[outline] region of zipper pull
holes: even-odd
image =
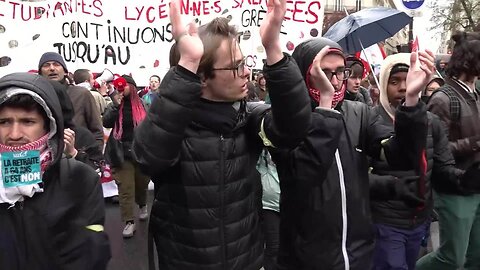
[[[225,150],[225,146],[224,142],[225,142],[223,135],[223,134],[220,135],[221,147],[221,151],[224,152]]]

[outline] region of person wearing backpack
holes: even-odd
[[[480,75],[480,33],[459,33],[451,37],[455,43],[450,61],[446,71],[445,85],[435,92],[430,99],[428,105],[428,110],[438,115],[445,123],[448,130],[450,147],[455,159],[457,168],[466,170],[465,175],[461,178],[458,186],[450,184],[434,186],[434,195],[435,207],[439,214],[440,236],[440,246],[438,250],[424,257],[418,261],[416,267],[420,270],[442,270],[463,268],[467,270],[480,269],[480,124],[480,94],[475,88],[475,82]]]

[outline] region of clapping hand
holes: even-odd
[[[419,96],[422,90],[424,89],[431,79],[435,71],[435,66],[434,62],[435,56],[431,51],[427,50],[424,52],[412,52],[410,58],[410,67],[407,75],[406,84],[406,106],[415,106],[418,102]]]
[[[180,59],[178,64],[196,74],[200,61],[201,57],[203,56],[204,50],[203,44],[198,34],[198,29],[195,23],[191,22],[186,26],[183,24],[180,12],[180,0],[172,0],[170,3],[170,13],[169,13],[172,26],[172,34],[177,44],[180,55]]]
[[[260,28],[260,34],[262,42],[266,52],[267,59],[267,64],[270,65],[274,64],[279,61],[283,58],[283,54],[281,50],[279,39],[280,31],[286,10],[286,0],[268,0],[267,7],[268,8],[266,17],[263,21]]]

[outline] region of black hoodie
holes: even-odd
[[[14,73],[0,79],[0,97],[7,89],[18,88],[32,91],[40,96],[48,107],[55,121],[56,129],[48,144],[53,154],[52,162],[43,175],[44,191],[35,194],[31,197],[24,197],[24,202],[18,202],[12,205],[4,203],[0,204],[0,269],[17,270],[23,270],[92,269],[96,270],[105,269],[110,258],[109,242],[106,235],[103,231],[104,217],[104,203],[100,184],[97,173],[85,164],[72,159],[66,159],[63,155],[63,118],[59,101],[54,90],[49,82],[41,76],[27,73]]]
[[[318,108],[314,109],[308,136],[298,147],[291,151],[272,151],[272,156],[277,165],[282,195],[280,205],[281,224],[280,229],[280,247],[278,260],[280,270],[293,269],[338,270],[342,269],[361,270],[370,269],[370,265],[374,246],[374,237],[371,224],[367,155],[374,156],[379,155],[382,140],[393,135],[391,131],[385,129],[371,113],[367,105],[347,100],[338,105],[335,110]],[[405,157],[404,153],[392,150],[403,149],[401,144],[415,136],[407,131],[416,130],[416,121],[426,115],[426,110],[420,106],[412,108],[401,108],[397,114],[397,126],[402,130],[400,138],[394,137],[385,145],[385,154]],[[297,63],[304,78],[309,67],[317,53],[326,45],[339,49],[339,45],[325,38],[318,38],[299,44],[292,55]]]

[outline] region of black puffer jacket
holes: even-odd
[[[46,79],[40,76],[26,73],[14,73],[0,79],[0,97],[7,88],[14,87],[32,90],[43,99],[51,112],[51,119],[55,118],[56,128],[53,137],[49,139],[48,145],[52,152],[53,160],[43,175],[44,191],[40,193],[36,193],[31,197],[25,197],[23,202],[16,202],[14,206],[6,203],[0,203],[0,269],[17,270],[105,270],[110,257],[110,251],[107,237],[103,230],[105,213],[103,196],[98,175],[92,168],[81,162],[71,159],[62,158],[63,146],[63,118],[58,99],[52,87]]]
[[[259,213],[261,209],[261,181],[255,166],[262,148],[262,141],[258,135],[262,121],[266,135],[276,147],[292,147],[299,143],[305,135],[310,121],[309,102],[301,76],[291,58],[287,56],[278,63],[264,68],[269,86],[272,103],[271,113],[267,112],[268,106],[239,103],[238,120],[230,132],[223,133],[219,125],[214,125],[205,116],[202,123],[192,119],[198,119],[200,113],[209,113],[212,119],[223,117],[210,111],[200,111],[196,108],[200,100],[200,82],[199,77],[180,66],[172,68],[163,79],[159,98],[154,101],[146,119],[136,130],[133,146],[133,150],[138,162],[154,180],[156,193],[150,220],[150,227],[157,247],[160,269],[231,270],[259,270],[262,265],[263,244],[259,223]]]
[[[315,108],[307,138],[293,151],[273,151],[272,156],[277,165],[281,188],[280,213],[281,217],[280,234],[279,269],[335,270],[345,269],[360,270],[370,269],[374,244],[369,201],[368,168],[367,155],[379,156],[381,140],[394,135],[379,122],[378,116],[372,115],[367,105],[358,102],[344,101],[335,110]],[[401,107],[398,112],[396,125],[404,131],[399,137],[394,137],[384,146],[388,155],[392,154],[393,149],[405,149],[404,143],[419,135],[411,131],[421,130],[422,120],[427,114],[423,103],[413,108]],[[338,44],[322,38],[318,38],[299,44],[293,55],[304,76],[317,53],[326,45],[339,48]],[[397,152],[393,153],[402,156],[407,154]]]
[[[445,133],[443,125],[437,116],[428,112],[428,128],[425,151],[427,164],[426,172],[424,180],[424,188],[418,190],[418,196],[426,201],[425,203],[414,207],[408,205],[398,197],[401,194],[396,194],[393,186],[395,179],[404,176],[412,176],[412,170],[405,171],[400,171],[388,165],[387,161],[376,159],[371,160],[372,171],[370,177],[371,204],[373,220],[376,223],[380,223],[404,229],[412,229],[424,223],[430,217],[433,205],[432,196],[432,182],[437,185],[448,186],[452,186],[459,181],[459,177],[463,174],[462,170],[456,169],[454,160],[449,147],[448,139]],[[382,124],[390,128],[392,133],[394,128],[393,121],[382,106],[378,106],[373,109],[373,113],[379,115],[382,120]]]

